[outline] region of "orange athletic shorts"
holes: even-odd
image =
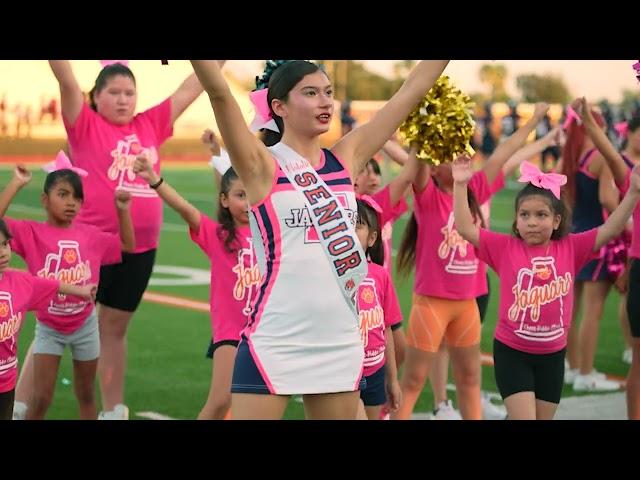
[[[424,351],[434,353],[438,351],[444,338],[449,347],[470,347],[480,343],[481,322],[478,308],[475,299],[461,300],[454,300],[420,295],[414,293],[406,338],[408,346]]]

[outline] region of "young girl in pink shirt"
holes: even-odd
[[[11,246],[25,261],[32,275],[80,286],[98,284],[101,265],[115,264],[121,262],[121,251],[129,252],[135,249],[135,238],[129,208],[131,197],[128,192],[117,190],[115,197],[115,206],[111,203],[118,219],[120,233],[106,233],[93,226],[74,221],[84,201],[83,185],[79,174],[86,175],[85,171],[73,167],[61,151],[46,177],[41,200],[47,214],[46,222],[4,218],[13,235]],[[43,419],[52,400],[60,361],[66,346],[71,348],[73,360],[75,393],[79,403],[81,419],[96,419],[95,378],[100,349],[97,313],[94,304],[76,296],[60,295],[36,311],[36,330],[33,345],[33,362],[32,379],[32,392],[26,415],[26,419]],[[31,181],[31,173],[24,167],[18,166],[11,181],[0,195],[0,216],[3,216],[15,195]]]
[[[210,310],[212,330],[212,339],[207,356],[213,359],[212,377],[208,400],[197,418],[216,420],[224,419],[231,406],[231,380],[240,334],[253,310],[253,305],[261,280],[261,276],[253,246],[248,216],[248,204],[243,184],[231,167],[221,177],[217,222],[202,213],[187,201],[154,171],[149,161],[143,156],[135,161],[134,172],[153,186],[163,200],[172,208],[179,213],[188,225],[191,238],[207,255],[211,262],[211,277]]]
[[[500,297],[499,318],[494,341],[494,357],[496,382],[510,419],[552,419],[560,400],[563,383],[567,336],[572,317],[574,284],[576,273],[611,239],[621,233],[640,198],[640,167],[635,167],[629,191],[622,202],[602,226],[577,234],[568,234],[570,219],[566,206],[560,198],[560,186],[567,182],[564,175],[542,173],[537,167],[527,162],[522,164],[520,182],[528,183],[516,196],[513,235],[500,234],[481,228],[473,218],[467,202],[467,186],[473,175],[470,159],[461,157],[453,164],[455,224],[460,235],[476,249],[478,257],[492,267],[500,278]]]
[[[400,174],[384,187],[379,189],[382,179],[380,166],[376,159],[372,158],[366,163],[364,169],[355,177],[354,186],[355,194],[369,195],[381,209],[381,237],[384,254],[383,265],[392,279],[392,232],[395,221],[409,209],[405,197],[410,191],[412,178],[415,174],[412,163],[402,169]],[[402,366],[405,354],[405,336],[401,321],[391,326],[395,353],[396,365],[398,369]],[[400,145],[393,141],[392,150],[394,161],[404,165],[405,161],[404,157],[398,160],[399,155],[407,155]],[[392,142],[388,141],[385,145],[385,152]],[[383,416],[388,417],[388,412],[383,408]],[[401,153],[397,154],[398,149]]]
[[[402,316],[394,287],[388,271],[384,266],[384,247],[381,235],[382,209],[369,195],[362,195],[357,199],[358,215],[356,234],[368,258],[368,273],[359,288],[357,297],[360,329],[365,351],[363,374],[366,380],[366,387],[360,392],[361,404],[359,419],[380,420],[383,406],[387,406],[387,412],[397,411],[401,402],[401,390],[398,382],[396,360],[394,349],[394,337],[392,326],[401,324]]]

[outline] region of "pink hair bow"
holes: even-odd
[[[279,129],[271,113],[267,100],[268,92],[268,88],[254,91],[249,93],[250,101],[254,105],[255,113],[255,117],[250,126],[250,130],[255,133],[261,129],[267,129],[279,133]]]
[[[360,200],[372,208],[373,208],[377,215],[380,228],[382,228],[382,219],[383,211],[381,207],[371,196],[364,194],[357,194],[356,199]]]
[[[524,161],[522,164],[520,169],[521,175],[517,182],[526,183],[530,183],[537,187],[549,190],[560,200],[560,186],[567,184],[567,177],[564,175],[553,173],[544,173],[530,162]]]
[[[640,60],[631,67],[635,70],[637,79],[640,81]]]
[[[624,137],[627,135],[628,131],[628,122],[624,121],[616,124],[614,126],[615,131],[617,132],[620,137]]]
[[[567,130],[573,121],[575,120],[578,125],[580,125],[581,121],[580,117],[570,105],[567,106],[567,111],[566,118],[562,126],[563,130]]]
[[[100,64],[101,64],[103,68],[114,64],[120,64],[126,67],[130,66],[129,65],[129,60],[100,60]]]
[[[86,170],[73,166],[66,154],[61,150],[57,155],[55,161],[46,164],[42,167],[44,171],[49,173],[60,170],[64,169],[68,169],[73,171],[84,178],[89,174]]]

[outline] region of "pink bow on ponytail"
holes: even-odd
[[[101,64],[103,68],[114,64],[120,64],[126,67],[130,66],[129,65],[129,60],[100,60],[100,64]]]
[[[68,169],[73,171],[79,175],[83,177],[88,176],[88,172],[78,167],[74,167],[65,153],[61,150],[57,155],[55,161],[46,164],[42,167],[44,171],[49,173],[60,170],[64,169]]]
[[[279,133],[279,129],[273,117],[267,101],[268,92],[268,88],[257,90],[249,93],[250,102],[254,105],[255,117],[250,126],[250,130],[255,133],[261,129],[267,129]]]
[[[524,160],[520,169],[521,175],[517,182],[526,183],[530,183],[537,187],[549,190],[560,200],[560,186],[567,184],[567,177],[564,175],[552,173],[544,173],[533,164]]]
[[[376,212],[378,220],[379,227],[382,228],[382,219],[383,211],[381,207],[371,196],[364,194],[357,194],[356,197],[357,200],[360,200],[372,208]]]
[[[567,111],[566,118],[562,126],[563,130],[567,130],[571,124],[575,120],[578,125],[580,125],[581,121],[580,117],[570,105],[567,106]]]
[[[620,137],[624,137],[627,135],[628,131],[628,122],[624,121],[618,123],[614,125],[614,128],[617,133]]]

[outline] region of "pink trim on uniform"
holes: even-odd
[[[312,166],[312,168],[313,168],[317,171],[321,170],[326,164],[326,156],[324,150],[321,150],[321,155],[320,162],[318,166]]]
[[[359,376],[353,388],[354,391],[358,391],[359,389],[360,383],[362,379],[364,370],[364,365]]]
[[[249,329],[249,333],[253,333],[256,329],[259,323],[269,298],[278,276],[280,263],[277,259],[280,259],[282,254],[281,249],[281,242],[276,241],[277,238],[281,238],[281,234],[280,227],[276,213],[271,202],[266,202],[263,206],[265,207],[268,216],[271,220],[274,239],[274,248],[275,246],[274,257],[276,260],[272,264],[272,274],[269,282],[262,297],[262,301],[258,311],[255,312],[254,320]],[[262,234],[266,237],[266,229],[260,215],[255,215],[258,220],[258,224]],[[268,263],[269,253],[265,251],[265,263]],[[266,277],[266,271],[263,275]],[[259,294],[256,299],[260,297]]]
[[[335,172],[326,174],[322,174],[322,177],[325,182],[328,182],[334,180],[345,180],[343,179],[348,178],[350,177],[346,177],[344,171],[339,171],[341,172]]]
[[[274,193],[283,192],[287,192],[291,191],[291,185],[287,183],[285,184],[278,184],[272,187],[272,194]]]
[[[595,180],[599,179],[588,171],[588,167],[592,161],[597,150],[593,149],[587,153],[583,160],[579,165],[579,171],[584,174],[588,177]]]
[[[597,177],[592,174],[585,168],[580,168],[579,171],[586,176],[594,180],[598,180],[598,177]]]
[[[247,337],[254,331],[257,324],[261,316],[265,306],[266,302],[266,295],[260,295],[264,284],[261,284],[259,288],[259,292],[256,296],[253,307],[254,310],[250,316],[247,325],[243,331],[246,331],[248,333]],[[266,230],[262,221],[262,219],[259,215],[255,215],[256,220],[262,237],[266,237]],[[263,299],[261,304],[258,310],[256,310],[256,304],[261,297]],[[269,255],[269,252],[265,251],[265,263],[268,263],[267,259]],[[263,282],[267,281],[266,280],[266,272],[261,272],[263,276]],[[252,319],[256,319],[253,322]]]

